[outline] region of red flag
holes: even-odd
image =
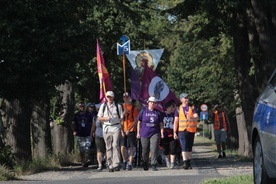
[[[105,62],[101,51],[100,46],[97,39],[97,66],[99,78],[100,88],[100,95],[99,99],[101,103],[104,103],[105,101],[105,95],[106,91],[108,91],[112,90],[112,86],[108,71],[107,70],[105,66]]]
[[[169,88],[165,82],[158,76],[156,74],[152,69],[147,66],[145,66],[144,73],[142,79],[142,84],[140,94],[140,101],[144,104],[148,103],[147,102],[147,100],[150,96],[154,96],[155,97],[157,101],[157,106],[155,107],[159,110],[164,111],[164,107],[165,103],[171,100],[175,100],[174,101],[177,105],[179,102],[179,100],[175,95]]]

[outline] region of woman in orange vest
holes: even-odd
[[[197,129],[197,124],[198,116],[196,108],[193,106],[189,106],[189,101],[188,94],[184,93],[183,92],[180,96],[181,105],[179,106],[178,110],[175,111],[174,128],[174,139],[179,139],[181,145],[183,161],[184,161],[183,169],[187,169],[192,168],[190,162],[190,161],[192,157],[192,148],[193,146],[195,133]]]
[[[222,105],[215,105],[213,115],[214,125],[213,123],[214,129],[214,134],[217,147],[218,154],[219,154],[218,158],[225,158],[226,156],[225,152],[226,142],[228,127],[228,123],[226,114],[223,110],[221,106]],[[222,156],[221,154],[222,151]]]

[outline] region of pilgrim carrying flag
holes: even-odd
[[[168,101],[173,100],[177,105],[179,102],[179,100],[175,95],[169,88],[165,82],[158,76],[156,74],[152,69],[145,65],[144,72],[142,79],[142,84],[139,97],[139,101],[144,104],[147,104],[147,101],[150,96],[154,96],[156,98],[157,104],[156,108],[159,110],[164,111],[164,106]]]
[[[100,88],[100,92],[99,99],[101,103],[104,103],[105,101],[105,95],[106,91],[108,91],[112,90],[112,86],[108,71],[107,70],[105,66],[105,62],[101,51],[100,46],[97,39],[97,67],[99,78]]]

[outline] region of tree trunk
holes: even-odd
[[[41,102],[35,102],[33,106],[33,109],[31,121],[32,142],[33,150],[33,157],[36,158],[44,158],[49,152],[50,154],[52,150],[51,141],[51,136],[49,120],[49,104],[44,101],[39,101]]]
[[[31,151],[30,130],[30,122],[31,114],[30,103],[26,101],[25,102],[21,102],[18,100],[4,100],[2,106],[2,108],[5,114],[4,122],[7,126],[6,143],[12,147],[12,150],[18,160],[27,161],[31,159]]]
[[[247,130],[245,121],[244,114],[242,110],[242,108],[236,108],[236,114],[237,124],[239,140],[239,145],[238,154],[241,155],[248,157],[251,157],[252,155],[250,142],[248,140],[249,135]]]
[[[251,58],[249,50],[249,44],[248,31],[246,23],[246,8],[243,9],[244,12],[237,12],[235,19],[236,23],[234,29],[235,34],[234,35],[235,60],[237,72],[237,78],[239,82],[238,87],[239,87],[238,91],[240,104],[240,107],[237,108],[243,109],[238,112],[243,114],[242,117],[237,118],[238,132],[239,130],[239,151],[240,155],[246,156],[251,155],[251,151],[250,142],[250,134],[252,123],[253,114],[256,97],[256,93],[254,77],[250,73],[252,67]],[[244,136],[240,136],[241,132]]]
[[[233,150],[235,150],[239,148],[239,139],[237,123],[236,115],[232,112],[228,115],[230,129],[228,137],[227,142],[228,149]]]
[[[61,94],[60,99],[58,102],[61,107],[62,107],[59,112],[60,116],[59,115],[60,122],[54,121],[53,126],[53,132],[54,152],[56,154],[65,154],[70,153],[73,151],[74,145],[74,140],[73,133],[71,129],[71,125],[73,120],[74,110],[74,97],[73,84],[70,82],[66,82],[66,83],[57,87]]]
[[[251,5],[253,14],[252,18],[255,24],[256,28],[255,28],[258,35],[259,44],[262,54],[263,54],[261,59],[258,63],[254,63],[259,67],[256,67],[257,71],[256,72],[256,79],[260,79],[257,85],[261,91],[266,84],[265,81],[267,81],[270,76],[275,68],[276,66],[276,54],[275,50],[276,46],[276,36],[275,32],[276,28],[276,5],[274,1],[269,0],[265,1],[255,0],[251,0]]]

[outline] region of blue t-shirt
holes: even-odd
[[[85,111],[87,112],[82,113],[78,112],[74,115],[75,129],[76,133],[77,131],[77,136],[84,137],[90,136],[91,130],[93,119],[93,114],[90,114],[92,113]]]
[[[138,119],[141,122],[140,127],[140,137],[147,138],[148,138],[157,133],[160,133],[160,123],[162,123],[162,119],[160,111],[159,111],[155,109],[151,111],[146,107],[147,108],[142,109],[139,114]]]

